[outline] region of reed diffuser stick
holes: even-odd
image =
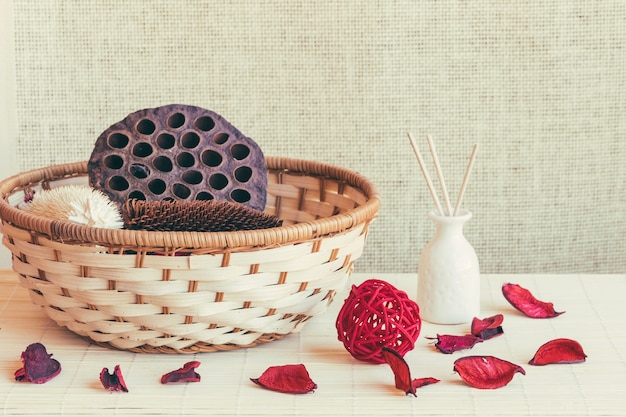
[[[443,196],[447,211],[447,216],[452,216],[452,208],[450,202],[449,196],[442,171],[440,165],[438,156],[431,136],[428,134],[426,138],[431,152],[436,173],[438,177],[442,191]]]
[[[411,133],[409,131],[407,134],[412,147],[425,180],[428,188],[433,199],[437,209],[440,215],[444,215],[439,199],[433,185],[430,177],[424,163],[422,156],[416,143]]]
[[[478,148],[478,144],[474,144],[469,160],[459,193],[457,199],[455,206],[454,213],[453,215],[456,216],[460,208],[463,197],[465,190],[470,174],[476,155]]]

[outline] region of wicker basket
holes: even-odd
[[[96,343],[118,349],[139,352],[193,353],[235,349],[272,341],[301,329],[308,319],[325,311],[336,293],[345,287],[355,260],[361,255],[370,222],[375,218],[380,204],[379,196],[373,184],[361,175],[345,169],[311,161],[269,157],[266,161],[269,181],[266,211],[283,219],[283,227],[250,231],[208,233],[190,232],[153,232],[94,228],[35,216],[15,207],[24,199],[24,190],[87,183],[87,162],[51,166],[22,173],[0,182],[0,217],[2,221],[3,244],[13,253],[13,269],[18,273],[21,285],[28,289],[33,303],[41,306],[56,323]]]

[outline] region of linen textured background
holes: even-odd
[[[213,1],[14,0],[17,113],[17,153],[19,170],[87,159],[100,132],[135,110],[172,103],[194,104],[218,112],[261,146],[265,154],[316,160],[357,170],[374,181],[382,195],[382,210],[371,228],[364,255],[355,263],[358,272],[416,272],[418,255],[435,230],[426,216],[434,207],[405,134],[410,130],[415,136],[434,176],[424,135],[433,135],[452,201],[456,198],[473,142],[481,144],[463,204],[475,214],[464,230],[477,252],[483,272],[624,272],[626,268],[626,68],[626,1],[435,1]]]

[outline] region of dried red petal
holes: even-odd
[[[476,317],[472,320],[471,329],[471,334],[483,340],[487,340],[496,336],[500,335],[504,333],[501,324],[503,323],[504,317],[502,314],[497,314],[483,319],[479,319]]]
[[[578,363],[585,362],[587,356],[584,352],[580,343],[574,340],[565,338],[558,338],[550,341],[540,346],[534,356],[528,363],[532,365],[542,365],[562,363]]]
[[[471,334],[463,335],[440,335],[438,334],[436,340],[435,347],[443,353],[450,354],[456,351],[468,349],[471,349],[475,344],[483,341],[482,339]],[[433,338],[426,338],[431,340],[435,338]]]
[[[395,387],[404,391],[406,395],[413,394],[411,395],[416,396],[416,389],[421,387],[439,382],[439,380],[431,377],[412,379],[409,366],[400,353],[392,349],[383,346],[382,351],[382,356],[384,360],[391,368],[394,374],[395,382]]]
[[[119,365],[114,366],[114,372],[110,375],[108,368],[103,368],[100,374],[100,380],[104,388],[112,392],[117,391],[129,392],[125,382]]]
[[[540,301],[535,298],[530,291],[516,284],[508,283],[502,286],[502,292],[504,296],[511,305],[529,317],[534,318],[549,318],[559,316],[565,312],[556,312],[553,306],[553,303]]]
[[[164,384],[178,382],[200,382],[201,377],[196,371],[195,373],[195,368],[199,367],[201,363],[198,361],[192,361],[185,363],[183,367],[165,374],[161,378],[161,383]]]
[[[258,378],[251,378],[251,381],[267,389],[284,393],[303,394],[312,392],[317,388],[317,384],[312,381],[306,368],[303,364],[291,364],[279,366],[271,366]]]
[[[44,345],[40,343],[34,343],[29,345],[21,355],[21,359],[23,363],[23,368],[18,369],[14,374],[16,381],[31,382],[37,384],[42,384],[50,380],[56,376],[61,372],[61,364],[56,360],[51,358],[53,354],[48,354]]]
[[[440,382],[440,380],[436,378],[430,377],[425,377],[423,378],[419,378],[413,379],[412,384],[413,388],[415,389],[434,384]]]
[[[525,375],[524,369],[518,365],[492,356],[469,356],[455,360],[453,368],[467,384],[475,388],[484,389],[496,389],[507,385],[518,372]]]

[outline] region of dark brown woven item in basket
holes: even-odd
[[[132,230],[165,231],[187,231],[212,232],[265,229],[280,226],[283,222],[275,216],[249,208],[241,204],[226,201],[204,200],[187,201],[182,200],[147,201],[143,200],[129,199],[122,207],[122,214],[125,228]]]
[[[52,166],[21,173],[0,182],[0,214],[4,245],[13,253],[13,269],[18,273],[20,282],[29,292],[33,303],[42,307],[56,323],[101,345],[136,352],[195,353],[250,347],[277,339],[301,328],[310,318],[325,312],[337,292],[345,288],[356,259],[361,255],[370,223],[376,216],[380,203],[379,195],[371,182],[357,173],[338,167],[310,161],[267,157],[268,192],[265,212],[282,220],[283,226],[257,230],[226,232],[166,232],[93,228],[64,221],[42,218],[17,208],[28,190],[87,183],[87,162],[81,162]]]

